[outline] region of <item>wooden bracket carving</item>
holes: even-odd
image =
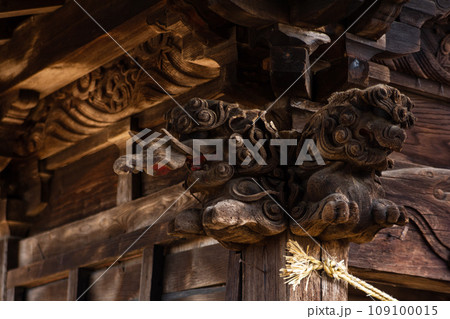
[[[394,151],[400,151],[406,138],[405,130],[413,125],[412,101],[396,89],[385,85],[378,85],[364,90],[356,89],[333,94],[328,103],[311,117],[302,133],[278,131],[273,123],[268,121],[262,110],[243,110],[238,104],[194,98],[185,107],[185,111],[197,121],[198,125],[178,107],[168,113],[167,131],[178,154],[183,154],[185,161],[184,166],[189,170],[186,185],[193,185],[190,192],[202,194],[201,208],[188,210],[179,214],[172,223],[172,233],[183,236],[206,235],[213,237],[229,248],[238,249],[244,244],[256,243],[265,237],[275,235],[289,228],[295,234],[305,236],[310,235],[325,240],[345,238],[358,243],[370,241],[380,229],[394,225],[404,225],[408,220],[405,209],[386,199],[378,176],[393,165],[387,156]],[[218,161],[206,160],[206,156],[201,156],[199,165],[193,165],[192,152],[186,151],[192,147],[193,139],[224,139],[224,157]],[[259,150],[252,152],[243,141],[248,140],[253,145],[262,140],[274,141],[284,137],[297,138],[297,146],[292,146],[286,164],[280,161],[280,148],[272,143],[264,143]],[[313,140],[326,164],[306,162],[302,165],[295,165],[296,160],[302,151],[304,143]],[[118,165],[118,171],[129,172],[134,169]],[[215,153],[215,149],[204,149],[202,155]],[[236,146],[235,155],[229,147],[230,143]],[[264,159],[265,166],[257,158]],[[125,162],[122,157],[118,162]]]
[[[420,51],[401,57],[394,59],[382,59],[375,57],[375,62],[388,66],[391,70],[413,75],[418,78],[423,78],[432,80],[445,85],[450,85],[450,37],[449,33],[450,29],[447,18],[436,19],[428,22],[428,25],[422,27],[421,34]],[[450,12],[450,5],[447,9],[447,16]]]
[[[174,96],[186,92],[199,85],[218,78],[221,73],[221,66],[228,63],[234,59],[230,44],[234,39],[224,40],[220,43],[210,47],[201,43],[193,37],[188,26],[178,20],[169,26],[159,25],[159,35],[141,44],[130,52],[134,59],[144,68],[146,73],[126,55],[89,73],[72,83],[41,100],[36,108],[28,112],[27,130],[17,142],[14,151],[16,156],[24,156],[37,151],[40,158],[45,158],[87,137],[97,133],[120,120],[169,98],[162,88],[169,94]],[[152,76],[158,84],[153,81]]]

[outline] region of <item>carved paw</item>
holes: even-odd
[[[332,224],[339,224],[346,223],[354,217],[359,211],[357,203],[353,201],[349,201],[345,195],[339,194],[334,194],[329,196],[326,200],[326,202],[322,209],[321,217],[323,221]]]
[[[331,225],[346,224],[351,228],[359,222],[359,208],[356,202],[349,200],[344,194],[336,193],[326,197],[318,203],[311,205],[304,204],[300,206],[304,207],[304,213],[298,218],[294,217],[297,222],[291,222],[291,230],[295,235],[304,236],[308,234],[312,236],[319,236],[325,229]]]
[[[372,214],[375,222],[380,225],[384,227],[389,227],[393,225],[397,225],[404,226],[408,221],[407,212],[403,206],[398,206],[391,201],[383,199],[374,200],[372,204]]]

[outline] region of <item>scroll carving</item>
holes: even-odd
[[[216,239],[229,248],[238,249],[244,244],[256,243],[265,237],[275,235],[289,229],[295,234],[305,236],[310,235],[325,240],[344,238],[360,243],[370,241],[380,229],[394,225],[403,225],[409,221],[405,209],[386,199],[378,176],[393,165],[387,156],[395,151],[400,151],[406,138],[405,130],[413,125],[412,101],[396,89],[385,85],[378,85],[364,90],[356,89],[333,94],[326,105],[312,116],[301,134],[293,131],[278,131],[274,124],[266,119],[264,111],[258,110],[243,110],[238,104],[194,98],[185,107],[186,114],[179,108],[173,109],[167,116],[167,131],[177,154],[185,157],[184,165],[189,171],[185,185],[193,185],[190,192],[202,194],[201,208],[187,210],[179,214],[172,223],[172,233],[180,236],[207,235]],[[195,165],[192,149],[193,139],[224,139],[224,157],[218,161],[206,160],[204,155],[214,153],[213,149],[203,149],[200,161]],[[264,143],[256,153],[252,152],[243,141],[248,140],[253,145],[263,140],[272,141],[287,137],[297,140],[297,144],[288,149],[287,163],[281,163],[280,157],[282,148],[271,143]],[[308,141],[314,141],[325,163],[305,161],[302,165],[294,164]],[[120,164],[116,169],[119,173],[133,170]],[[236,146],[234,155],[231,151],[230,143]],[[264,159],[264,165],[257,159]],[[197,126],[190,116],[197,121]]]
[[[406,207],[411,220],[418,228],[424,239],[435,253],[448,264],[450,264],[450,239],[443,230],[447,229],[450,224],[449,218],[450,194],[450,170],[437,168],[425,167],[417,167],[393,170],[383,173],[382,180],[388,198]],[[405,194],[415,193],[414,200]],[[420,185],[419,189],[416,185]]]
[[[161,29],[159,35],[141,44],[130,52],[134,59],[144,68],[146,73],[128,56],[124,56],[97,69],[41,100],[36,108],[30,111],[27,122],[28,129],[16,152],[19,156],[37,152],[43,157],[51,155],[87,137],[120,120],[145,109],[168,98],[162,87],[172,96],[186,92],[194,87],[219,77],[221,70],[221,58],[217,56],[209,57],[209,48],[190,36],[190,29],[180,21],[166,29]],[[148,75],[149,73],[161,86],[157,85]]]
[[[448,17],[430,21],[421,28],[421,50],[409,55],[393,59],[373,59],[378,63],[388,66],[391,70],[409,74],[419,78],[429,79],[446,85],[450,85],[450,39],[448,23]],[[450,7],[446,7],[447,15],[450,11]]]

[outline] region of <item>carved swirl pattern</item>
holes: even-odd
[[[392,224],[403,225],[408,221],[405,209],[383,198],[383,191],[375,176],[390,166],[389,153],[400,150],[406,138],[405,130],[414,124],[413,105],[411,100],[394,88],[384,85],[378,85],[364,90],[354,89],[332,95],[327,105],[314,114],[308,122],[297,145],[290,154],[299,154],[305,139],[313,139],[327,165],[280,166],[278,152],[268,143],[259,150],[259,154],[269,165],[259,165],[254,159],[248,163],[242,163],[251,153],[243,141],[248,138],[254,146],[259,139],[278,139],[279,134],[273,124],[267,121],[262,110],[243,110],[238,105],[215,100],[192,99],[183,110],[176,108],[168,113],[167,129],[186,145],[195,138],[234,140],[237,159],[236,163],[205,161],[189,173],[187,184],[197,183],[190,189],[205,196],[194,225],[191,211],[179,214],[174,221],[177,234],[206,234],[217,239],[227,248],[240,249],[242,244],[254,243],[290,228],[297,235],[311,234],[325,240],[344,238],[360,243],[370,241],[379,230]],[[294,224],[281,207],[292,213]],[[260,121],[253,122],[260,115]]]
[[[329,161],[344,160],[358,166],[371,166],[380,170],[385,170],[388,166],[387,156],[393,151],[399,151],[406,137],[403,129],[411,127],[414,123],[415,119],[412,113],[413,105],[409,98],[402,94],[396,89],[381,85],[362,91],[357,89],[334,94],[330,97],[328,105],[315,114],[306,126],[302,135],[303,139],[310,138],[314,139],[324,159]]]
[[[47,110],[41,120],[45,124],[45,128],[42,132],[45,145],[66,147],[80,140],[98,132],[104,128],[132,114],[162,101],[167,95],[160,87],[129,58],[125,56],[95,70],[44,99],[42,104]],[[196,60],[188,60],[183,57],[183,49],[179,38],[168,33],[164,33],[138,46],[131,54],[156,81],[171,95],[176,95],[187,91],[194,86],[204,83],[218,77],[220,73],[220,67],[215,61],[204,58],[199,64]],[[208,114],[199,114],[201,121],[208,122]]]

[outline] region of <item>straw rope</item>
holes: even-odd
[[[348,271],[343,260],[338,263],[329,259],[322,261],[308,255],[308,248],[306,254],[297,242],[290,239],[287,244],[287,251],[292,255],[286,256],[286,268],[280,269],[280,276],[284,278],[286,283],[294,286],[294,290],[300,283],[302,279],[307,279],[306,290],[312,272],[323,270],[328,276],[337,280],[344,280],[354,287],[363,291],[368,295],[383,301],[396,301],[398,300],[387,294],[364,281],[348,273]]]

